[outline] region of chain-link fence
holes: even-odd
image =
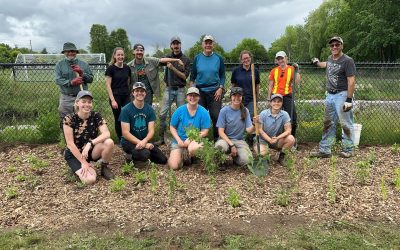
[[[59,89],[54,80],[54,64],[0,64],[0,142],[52,142],[57,141],[60,131],[58,125],[58,111]],[[400,142],[400,64],[362,63],[356,63],[357,70],[354,114],[356,123],[362,124],[361,144],[390,144]],[[295,100],[298,117],[297,138],[301,142],[319,141],[322,133],[325,92],[325,69],[321,69],[307,63],[300,63],[301,83],[295,90]],[[114,134],[114,121],[105,86],[104,74],[107,64],[90,64],[95,76],[94,82],[89,85],[89,89],[95,96],[94,108],[102,114],[108,122],[110,131]],[[259,112],[266,108],[269,70],[275,65],[271,64],[257,64],[256,66],[260,71],[261,82],[258,106]],[[229,89],[232,69],[238,66],[237,64],[226,64],[226,89]],[[153,106],[159,111],[158,100],[161,98],[157,96]],[[225,103],[229,103],[229,96],[225,94]],[[160,70],[160,79],[163,79],[163,70]],[[165,88],[165,83],[161,82],[161,89]],[[340,127],[338,127],[338,136],[340,133]]]

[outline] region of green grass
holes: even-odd
[[[398,225],[388,224],[379,224],[369,223],[364,225],[338,221],[329,224],[278,230],[274,233],[265,236],[243,235],[227,235],[223,236],[223,241],[213,241],[212,236],[207,234],[191,236],[178,236],[171,238],[140,238],[118,233],[106,235],[97,235],[93,233],[86,232],[64,233],[63,234],[25,230],[6,230],[0,231],[0,249],[398,249],[400,246],[400,229]]]

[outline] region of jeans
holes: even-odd
[[[215,101],[214,96],[214,95],[217,90],[210,92],[204,92],[200,90],[200,97],[199,104],[208,110],[213,124],[213,137],[215,142],[219,137],[218,132],[216,125],[218,119],[219,113],[222,107],[222,101],[223,95],[222,93],[221,98],[219,101]]]
[[[292,134],[295,138],[297,126],[297,115],[295,106],[293,102],[292,94],[288,94],[290,95],[283,96],[283,110],[285,110],[289,115],[291,119],[292,129],[291,135]],[[293,109],[293,115],[292,112],[292,107]]]
[[[342,137],[342,152],[351,152],[354,150],[353,137],[353,126],[354,122],[352,110],[345,112],[343,110],[343,105],[347,97],[347,91],[343,91],[335,94],[328,94],[325,101],[325,109],[324,126],[323,130],[322,139],[319,146],[321,152],[331,154],[331,146],[334,144],[336,131],[336,125],[339,120],[343,130]]]
[[[149,91],[147,91],[146,94],[144,101],[146,103],[150,105],[151,106],[152,106],[153,100],[153,93],[152,93]]]
[[[128,141],[125,141],[122,143],[122,147],[125,153],[130,154],[132,157],[132,161],[146,161],[149,159],[153,162],[157,164],[166,164],[167,162],[167,158],[163,153],[158,147],[154,145],[154,147],[150,150],[145,148],[140,150],[136,149],[135,150],[136,145]]]
[[[118,105],[118,108],[116,109],[112,108],[111,104],[111,100],[109,100],[110,105],[112,109],[112,111],[114,118],[114,123],[115,131],[118,137],[119,141],[121,140],[122,132],[121,127],[121,123],[119,122],[119,118],[121,111],[122,107],[129,103],[130,101],[130,96],[128,95],[114,95],[114,98]]]
[[[171,107],[174,101],[175,101],[177,108],[185,103],[185,88],[179,88],[176,90],[171,89],[173,88],[166,88],[164,92],[161,109],[160,112],[160,139],[162,139],[164,135],[167,125],[166,121],[168,114],[171,118]]]

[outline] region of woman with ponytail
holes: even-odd
[[[230,155],[235,163],[240,166],[247,165],[252,154],[248,145],[244,140],[244,132],[252,133],[254,130],[248,109],[242,104],[243,94],[243,89],[239,87],[233,87],[230,94],[231,102],[229,106],[222,108],[218,117],[217,125],[219,137],[219,140],[216,142],[215,147]]]

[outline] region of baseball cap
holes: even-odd
[[[92,98],[93,100],[93,97],[91,93],[89,91],[85,90],[80,90],[82,91],[79,91],[76,97],[76,101],[86,96],[88,96]]]
[[[145,50],[144,46],[142,44],[138,43],[134,45],[133,50],[135,50],[140,47],[144,50]]]
[[[339,43],[343,44],[343,39],[342,38],[338,36],[335,36],[330,39],[328,44],[330,44],[334,41],[341,42]]]
[[[207,41],[205,40],[210,40],[214,42],[215,41],[213,37],[214,36],[209,35],[205,35],[203,39],[203,42]]]
[[[230,96],[232,96],[236,94],[239,94],[243,96],[243,89],[240,87],[232,87],[231,89]]]
[[[283,100],[283,96],[280,94],[273,94],[270,99],[270,101],[271,101],[276,98],[281,98],[279,99]]]
[[[283,51],[278,51],[276,54],[275,58],[282,57],[286,57],[287,56],[285,52]]]
[[[199,89],[195,87],[192,87],[188,88],[186,95],[193,94],[193,93],[199,95],[200,95],[199,90]]]
[[[171,38],[170,43],[174,43],[172,42],[177,41],[180,43],[181,43],[181,39],[177,36],[175,36]]]
[[[134,91],[136,89],[141,88],[145,90],[146,91],[147,91],[144,83],[140,82],[135,82],[133,86],[132,87],[132,91]]]

